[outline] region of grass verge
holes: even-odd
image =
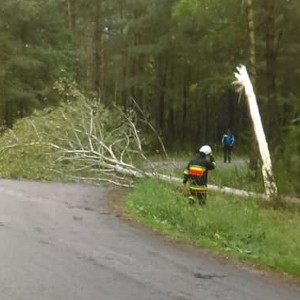
[[[210,192],[206,207],[188,205],[186,199],[178,193],[177,188],[170,184],[153,179],[140,180],[135,189],[128,196],[125,206],[127,212],[142,222],[174,238],[191,242],[196,245],[216,250],[229,256],[253,262],[258,265],[271,267],[276,270],[300,277],[300,209],[296,206],[285,206],[277,207],[251,199],[241,199],[235,196],[219,194]]]

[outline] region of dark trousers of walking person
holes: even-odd
[[[228,160],[229,164],[231,162],[231,158],[232,146],[228,145],[224,145],[224,160],[225,164]]]

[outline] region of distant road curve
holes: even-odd
[[[193,300],[197,299],[214,300],[220,299],[249,300],[300,300],[300,292],[298,282],[248,269],[211,254],[207,251],[181,244],[177,244],[147,230],[130,225],[114,215],[107,206],[109,197],[120,197],[115,188],[107,186],[99,187],[77,184],[41,183],[24,181],[0,180],[0,300],[153,300]]]

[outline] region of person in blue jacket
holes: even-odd
[[[233,145],[235,141],[234,136],[231,132],[229,128],[226,133],[223,136],[221,141],[223,146],[224,154],[224,162],[225,164],[228,160],[229,164],[231,161],[231,154],[233,147]]]

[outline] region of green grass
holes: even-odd
[[[188,241],[200,246],[210,248],[221,252],[227,255],[249,261],[258,265],[267,266],[300,277],[300,207],[290,207],[284,206],[276,208],[253,199],[241,199],[237,197],[210,192],[206,207],[188,205],[186,199],[180,194],[175,186],[153,179],[147,179],[139,182],[133,192],[129,194],[126,204],[126,210],[137,219],[177,239]]]
[[[246,162],[241,159],[240,158],[238,163],[233,162],[232,164],[224,164],[219,162],[216,169],[209,173],[209,183],[214,184],[218,186],[225,186],[245,190],[250,192],[263,193],[264,189],[262,177],[260,173],[256,175],[249,170]]]

